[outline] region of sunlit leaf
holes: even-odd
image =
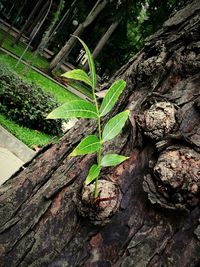
[[[123,162],[124,161],[130,157],[126,157],[121,155],[115,154],[108,154],[104,156],[101,161],[101,166],[106,167],[111,166],[115,166]]]
[[[75,118],[97,118],[98,116],[96,111],[96,107],[92,104],[86,101],[82,100],[74,100],[76,101],[71,101],[64,104],[52,111],[47,117],[49,119],[56,119]]]
[[[107,114],[112,108],[114,106],[120,95],[124,89],[126,85],[126,82],[123,80],[117,80],[119,81],[115,81],[109,89],[103,100],[102,104],[100,108],[100,116],[103,116]]]
[[[115,116],[108,121],[104,128],[102,136],[103,141],[107,141],[113,138],[119,134],[124,126],[126,121],[127,120],[129,115],[129,111],[127,110],[125,111],[120,113]]]
[[[89,171],[89,173],[85,181],[86,186],[87,185],[89,184],[95,179],[99,176],[100,170],[100,166],[97,165],[97,164],[93,164],[95,165],[92,165]]]
[[[92,87],[92,83],[89,77],[86,72],[80,69],[74,69],[76,70],[72,70],[65,73],[60,76],[67,78],[68,79],[72,79],[84,82],[85,83]]]
[[[101,146],[101,145],[97,136],[93,135],[89,135],[87,136],[86,136],[72,152],[70,155],[70,156],[74,156],[81,155],[90,154],[99,150]]]
[[[87,57],[88,61],[89,68],[90,70],[90,75],[92,80],[92,84],[94,88],[96,85],[96,72],[93,58],[91,53],[88,47],[79,37],[75,36],[81,43],[83,46],[86,52]]]

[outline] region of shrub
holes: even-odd
[[[50,111],[58,106],[58,104],[51,95],[45,92],[40,88],[34,84],[30,84],[26,82],[20,78],[12,71],[0,63],[0,112],[4,114],[9,118],[17,122],[22,125],[32,129],[38,130],[49,134],[53,134],[58,135],[61,131],[61,121],[52,121],[46,120],[46,116]]]

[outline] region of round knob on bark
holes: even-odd
[[[149,109],[144,111],[144,113],[137,116],[137,121],[144,131],[145,135],[146,135],[153,139],[158,140],[162,139],[165,135],[171,132],[176,122],[175,115],[176,110],[172,104],[168,102],[160,102],[153,104]]]
[[[83,217],[88,217],[93,224],[98,225],[103,225],[109,222],[111,216],[118,210],[121,199],[121,194],[118,186],[112,182],[107,180],[99,180],[98,185],[99,195],[95,200],[94,197],[94,191],[95,185],[94,183],[83,187],[82,194],[81,205],[80,211]]]
[[[194,150],[187,147],[174,146],[168,148],[161,153],[153,169],[153,173],[154,177],[150,175],[145,176],[143,186],[144,190],[148,193],[148,197],[152,203],[157,203],[164,207],[172,209],[181,208],[185,209],[189,209],[199,204],[200,200],[200,154]]]

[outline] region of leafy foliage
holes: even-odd
[[[93,165],[92,165],[89,171],[89,173],[85,181],[86,186],[87,185],[91,183],[93,181],[99,176],[100,172],[100,166],[96,164],[95,164]]]
[[[57,108],[50,113],[47,118],[50,119],[55,119],[74,118],[97,118],[97,112],[95,106],[92,104],[83,100],[76,100],[74,101],[68,102]]]
[[[105,126],[103,131],[102,138],[102,139],[104,142],[112,139],[118,135],[121,131],[124,126],[126,121],[127,121],[129,114],[129,110],[122,112],[118,114],[109,120]]]
[[[96,72],[93,58],[91,53],[89,49],[85,43],[78,37],[76,38],[80,41],[84,48],[86,52],[87,57],[90,71],[90,75],[92,83],[92,87],[95,88],[97,79],[96,74]]]
[[[101,165],[102,166],[106,167],[111,166],[115,166],[121,163],[127,159],[129,158],[121,155],[115,154],[108,154],[106,155],[102,158]]]
[[[40,88],[33,84],[29,84],[18,77],[15,73],[10,71],[8,68],[1,64],[0,65],[0,100],[1,98],[0,107],[0,112],[4,114],[8,117],[22,125],[32,129],[38,130],[50,134],[59,134],[61,131],[61,121],[47,121],[46,116],[51,110],[58,106],[58,104],[53,98],[50,94],[44,93]]]
[[[101,167],[112,166],[116,166],[124,161],[129,158],[121,155],[113,154],[109,154],[102,157],[102,147],[105,142],[113,138],[119,134],[124,126],[127,119],[128,119],[129,111],[127,110],[118,114],[108,121],[102,133],[101,124],[101,117],[105,115],[112,109],[126,85],[125,81],[121,80],[116,81],[110,88],[105,96],[100,109],[95,95],[96,77],[94,62],[90,51],[86,44],[79,38],[78,39],[82,44],[86,52],[87,57],[90,70],[90,74],[89,76],[82,70],[72,70],[62,75],[65,77],[70,78],[76,80],[80,80],[86,83],[92,87],[93,96],[94,104],[89,103],[83,100],[79,101],[74,101],[67,103],[56,109],[49,114],[47,118],[55,119],[62,118],[77,117],[88,118],[92,118],[96,119],[97,123],[98,131],[98,137],[94,135],[86,136],[72,152],[71,156],[83,155],[92,153],[97,151],[97,163],[91,166],[89,173],[86,179],[85,184],[87,185],[95,180],[95,185],[94,196],[95,200],[98,196],[98,178],[100,173]]]
[[[112,109],[119,97],[126,85],[125,81],[121,80],[115,81],[108,91],[104,99],[100,108],[100,116],[104,116],[105,115]]]
[[[73,151],[71,154],[71,156],[75,156],[80,155],[90,154],[99,150],[101,145],[99,140],[97,136],[93,135],[89,135],[85,137]]]
[[[69,72],[67,72],[61,75],[62,77],[75,80],[81,81],[86,83],[87,84],[92,87],[92,84],[89,77],[83,70],[79,69],[75,70],[73,70]]]

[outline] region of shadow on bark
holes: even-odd
[[[105,146],[105,151],[130,155],[130,159],[117,167],[104,170],[100,177],[114,182],[120,189],[122,197],[119,209],[105,226],[93,226],[89,219],[81,217],[77,208],[80,204],[80,194],[84,180],[91,164],[95,159],[93,155],[71,158],[67,157],[83,136],[94,133],[97,129],[93,122],[81,120],[55,145],[50,145],[39,152],[37,156],[3,185],[0,191],[0,242],[1,266],[105,266],[159,266],[188,267],[200,265],[200,210],[199,206],[200,192],[199,188],[200,182],[199,163],[200,141],[200,79],[199,75],[200,65],[200,3],[196,0],[178,12],[166,22],[161,29],[147,40],[144,49],[140,52],[118,71],[113,79],[122,78],[127,81],[127,87],[112,113],[106,117],[105,121],[118,112],[128,107],[131,111],[130,121],[120,136]],[[155,165],[160,155],[172,146],[191,149],[195,154],[195,163],[192,168],[194,188],[183,181],[175,187],[173,183],[167,183],[161,179],[160,170]],[[176,111],[176,122],[171,129],[157,140],[149,136],[138,122],[137,116],[143,114],[152,104],[167,101],[173,105]],[[170,199],[168,195],[170,188],[177,197]],[[183,199],[185,195],[194,201],[189,203]],[[178,157],[176,162],[180,163],[183,158]],[[174,206],[173,210],[168,208],[169,204]],[[178,205],[181,200],[182,208]],[[185,164],[189,161],[185,158]]]

